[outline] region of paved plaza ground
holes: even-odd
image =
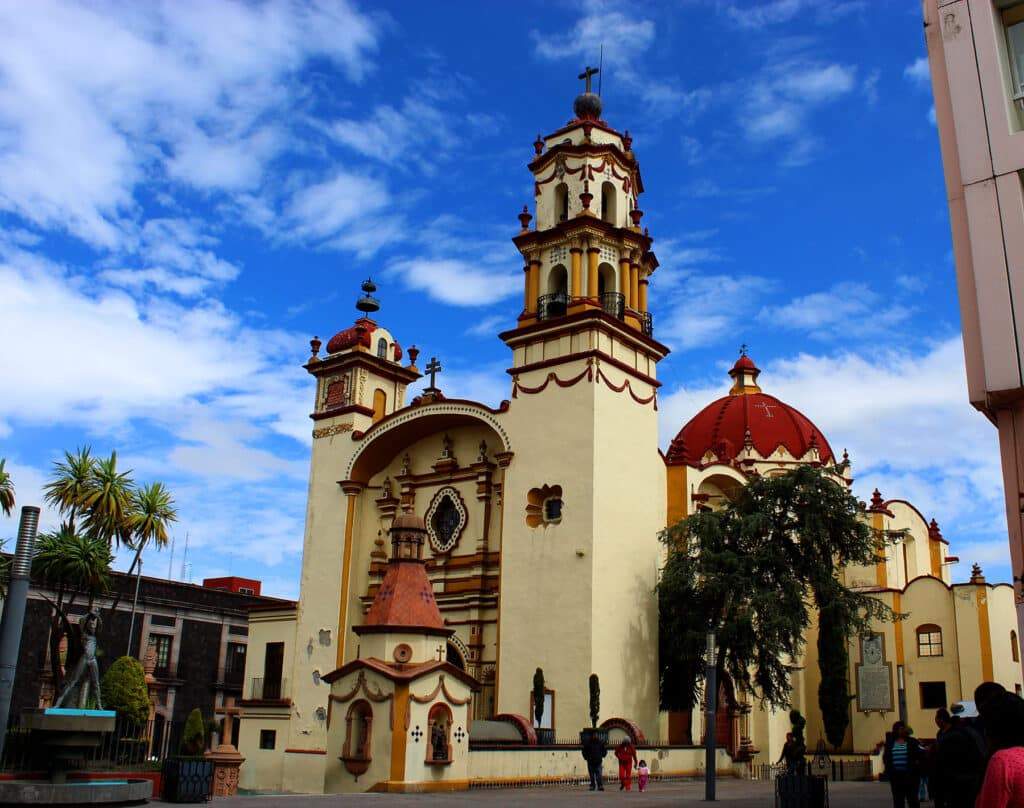
[[[685,781],[655,785],[645,794],[621,792],[617,789],[591,793],[587,788],[574,786],[531,789],[514,789],[474,790],[449,794],[397,795],[375,794],[315,796],[289,795],[245,796],[213,800],[224,808],[267,808],[280,805],[286,808],[326,808],[330,806],[367,806],[371,808],[382,808],[424,806],[530,806],[546,804],[559,806],[596,805],[667,806],[688,803],[703,804],[704,787],[701,781]],[[830,808],[884,808],[892,803],[887,784],[874,782],[841,782],[830,784]],[[719,782],[718,800],[729,808],[766,808],[773,805],[773,789],[771,783],[733,780]]]

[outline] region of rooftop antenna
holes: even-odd
[[[599,59],[599,70],[598,74],[599,78],[598,85],[598,96],[602,96],[603,76],[603,42],[600,46]]]
[[[167,579],[171,580],[172,575],[173,563],[175,544],[175,540],[176,536],[172,535],[170,556],[168,568],[168,572]]]
[[[186,532],[186,536],[181,571],[181,579],[187,582],[191,583],[191,565],[188,559],[189,532]]]

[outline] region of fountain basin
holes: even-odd
[[[0,780],[0,804],[69,805],[112,805],[144,802],[152,797],[152,781],[144,779],[128,779],[124,780],[85,780],[54,783],[44,780]]]

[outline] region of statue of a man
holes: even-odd
[[[431,733],[432,759],[436,761],[449,759],[446,727],[440,720],[433,725]]]
[[[97,635],[101,622],[98,612],[93,610],[79,618],[79,629],[82,645],[82,652],[77,661],[64,689],[61,693],[54,706],[61,707],[73,689],[80,684],[78,703],[80,710],[85,708],[89,691],[89,681],[82,681],[88,668],[90,680],[95,692],[97,708],[102,710],[102,697],[96,656],[97,650]]]

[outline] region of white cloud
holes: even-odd
[[[470,336],[493,337],[500,331],[512,325],[507,314],[498,314],[492,316],[486,317],[473,324],[465,333]]]
[[[302,188],[292,196],[285,209],[285,216],[288,223],[287,233],[289,238],[307,239],[317,241],[338,235],[358,219],[373,219],[390,203],[390,194],[382,182],[369,177],[340,170],[328,180]],[[371,238],[362,225],[360,229],[363,238]]]
[[[757,319],[776,328],[803,330],[820,339],[833,340],[838,328],[847,336],[861,336],[891,329],[907,321],[912,313],[911,309],[899,303],[884,302],[881,296],[863,283],[840,282],[827,291],[810,293],[796,298],[785,304],[762,307]]]
[[[819,23],[831,23],[849,14],[861,11],[866,8],[866,3],[861,0],[846,0],[846,2],[828,2],[828,0],[761,0],[754,4],[741,5],[734,2],[727,2],[723,7],[727,16],[741,28],[756,29],[789,22],[799,15],[812,14],[814,20]]]
[[[870,354],[845,352],[829,355],[802,354],[772,362],[758,360],[763,372],[758,380],[763,389],[796,407],[818,425],[836,453],[848,447],[856,479],[853,491],[864,500],[876,485],[886,498],[908,498],[928,517],[938,519],[955,555],[965,541],[981,541],[980,532],[1002,542],[1006,556],[1004,508],[996,433],[989,422],[968,404],[961,341],[956,337],[935,344],[923,355],[873,348]],[[661,441],[665,444],[702,407],[726,393],[729,383],[723,375],[703,386],[681,387],[660,397]]]
[[[522,293],[522,279],[514,273],[510,273],[507,266],[488,268],[472,262],[459,259],[429,258],[413,258],[397,261],[389,266],[388,273],[400,276],[408,288],[425,292],[433,299],[450,305],[470,307],[488,305],[513,295]]]
[[[904,69],[903,74],[905,78],[922,87],[927,87],[930,83],[930,70],[928,58],[924,56],[918,58]]]
[[[138,184],[162,176],[204,190],[249,188],[259,183],[264,165],[288,142],[280,133],[261,124],[268,111],[284,112],[299,94],[291,92],[299,69],[312,57],[328,58],[353,81],[361,81],[370,69],[378,35],[376,24],[344,2],[310,3],[276,0],[254,5],[239,2],[138,4],[128,7],[103,1],[89,6],[54,0],[0,6],[0,177],[0,209],[14,212],[38,226],[65,230],[92,245],[112,249],[124,241],[138,212],[134,193]]]

